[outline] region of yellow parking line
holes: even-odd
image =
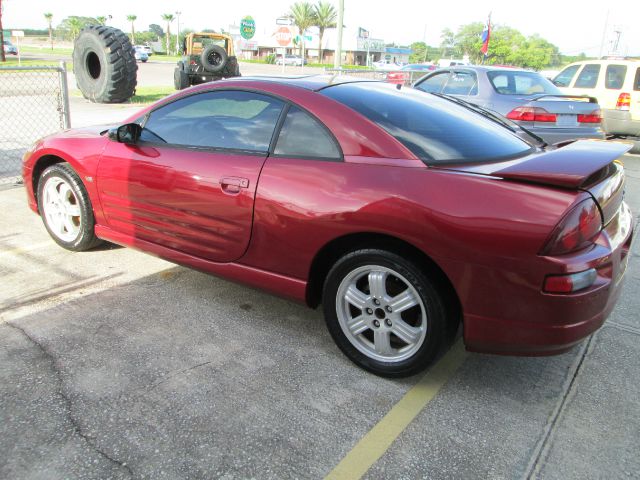
[[[56,245],[51,241],[46,241],[48,242],[43,242],[22,247],[18,247],[10,249],[4,250],[0,250],[0,256],[20,255],[20,254],[29,252],[34,250],[38,250],[48,246]]]
[[[341,480],[345,479],[354,480],[361,478],[369,469],[387,450],[395,440],[434,397],[451,376],[462,364],[467,356],[462,340],[459,340],[440,361],[429,370],[404,396],[353,448],[325,478],[325,480]]]

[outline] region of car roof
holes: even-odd
[[[333,85],[348,83],[365,82],[377,82],[376,80],[351,77],[347,75],[329,74],[315,74],[317,75],[280,76],[264,76],[258,75],[252,76],[234,77],[228,80],[236,82],[241,81],[263,81],[295,86],[307,89],[313,91],[318,91]]]
[[[441,68],[439,71],[446,70],[452,70],[450,69],[459,70],[463,69],[466,70],[471,70],[479,72],[498,71],[512,72],[516,72],[537,73],[537,72],[531,70],[527,70],[519,67],[501,66],[485,65],[455,65]]]
[[[587,60],[574,62],[567,66],[573,65],[596,64],[604,65],[615,64],[623,64],[635,66],[638,66],[640,62],[640,59],[620,59],[613,58],[609,59]]]

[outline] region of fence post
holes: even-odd
[[[59,68],[60,76],[60,84],[62,104],[63,116],[63,128],[67,129],[71,127],[68,84],[67,77],[66,61],[60,61],[60,70]]]

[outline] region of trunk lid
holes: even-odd
[[[632,147],[628,144],[595,140],[581,140],[569,144],[530,155],[520,159],[490,164],[459,165],[447,167],[452,170],[496,177],[506,180],[540,184],[568,189],[588,191],[594,197],[602,211],[604,223],[608,223],[618,210],[624,196],[624,175],[622,166],[615,161]]]

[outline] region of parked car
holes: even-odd
[[[277,58],[275,63],[282,66],[283,60],[285,65],[302,66],[303,64],[305,65],[308,63],[306,59],[302,59],[302,57],[295,55],[285,55],[284,61],[282,55]]]
[[[382,60],[377,62],[373,62],[372,65],[373,69],[377,70],[390,71],[400,70],[403,66],[403,65],[396,63],[389,62],[385,60]]]
[[[412,84],[424,75],[424,72],[428,72],[436,70],[437,68],[434,64],[428,63],[424,63],[422,64],[408,64],[402,67],[399,71],[395,71],[387,73],[385,79],[388,83],[399,84]]]
[[[452,59],[442,59],[438,60],[437,64],[438,68],[443,68],[459,66],[469,66],[470,64],[469,62],[462,59],[454,59],[450,58]]]
[[[575,95],[589,95],[596,98],[602,109],[604,131],[608,134],[623,138],[627,138],[636,142],[634,152],[640,153],[640,60],[606,59],[604,60],[592,60],[577,62],[566,67],[554,78],[553,82],[563,93]]]
[[[13,55],[17,55],[18,51],[16,47],[9,40],[5,40],[3,41],[3,45],[4,53],[6,54]]]
[[[147,54],[150,57],[153,53],[152,49],[150,46],[146,45],[135,45],[134,47],[137,51],[138,49],[140,50]]]
[[[146,63],[148,60],[148,55],[144,50],[137,47],[137,46],[133,48],[135,52],[134,54],[135,58],[138,62],[141,62]]]
[[[634,227],[632,214],[624,200],[624,171],[617,159],[629,148],[626,144],[589,140],[551,148],[539,148],[522,140],[507,128],[442,97],[385,83],[324,76],[292,78],[237,78],[204,84],[170,96],[129,117],[124,124],[67,130],[40,140],[24,155],[23,172],[29,207],[40,214],[51,237],[62,247],[75,251],[88,250],[104,240],[141,249],[163,258],[279,294],[314,307],[322,304],[330,333],[343,352],[359,366],[382,376],[403,376],[421,371],[448,345],[463,320],[464,341],[468,350],[519,355],[557,354],[566,351],[602,325],[620,295]]]
[[[537,135],[549,144],[581,138],[604,138],[601,122],[600,108],[595,99],[588,97],[580,98],[564,94],[548,80],[537,73],[520,69],[488,66],[468,66],[442,69],[424,77],[413,86],[428,93],[440,93],[464,100],[500,114]]]

